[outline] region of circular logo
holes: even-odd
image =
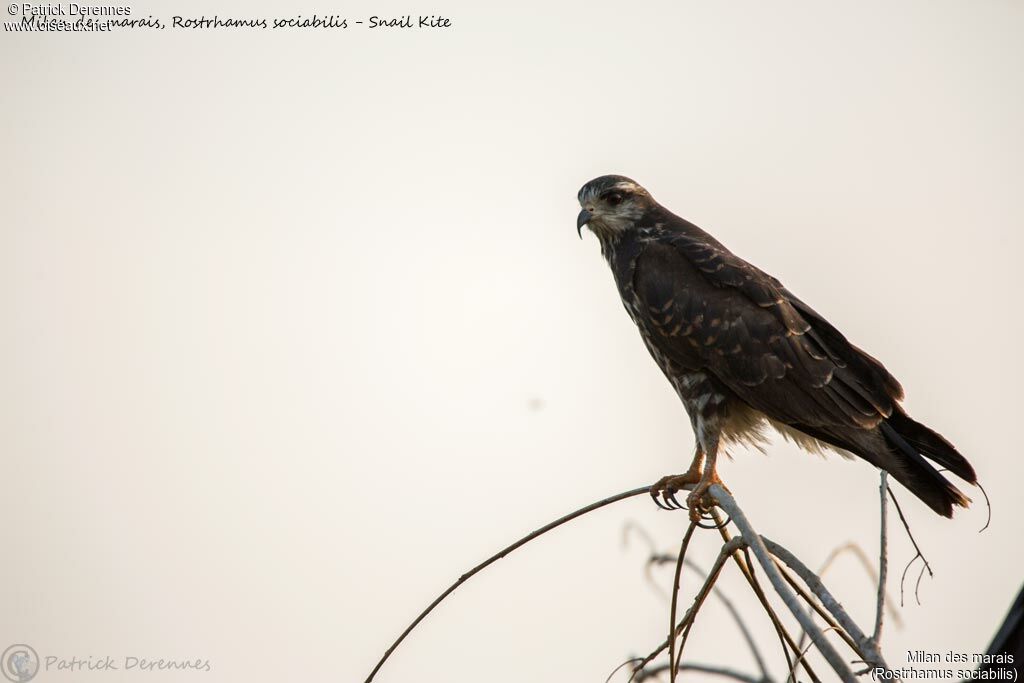
[[[39,665],[39,658],[33,647],[23,644],[15,644],[7,648],[0,657],[0,669],[6,679],[15,683],[22,683],[32,680],[38,671]]]

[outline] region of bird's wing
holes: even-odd
[[[640,313],[656,347],[684,367],[696,364],[709,371],[746,402],[777,421],[810,426],[872,428],[891,413],[903,390],[879,363],[850,344],[841,333],[772,278],[719,245],[688,235],[679,235],[669,243],[656,242],[648,244],[637,259],[633,286],[644,307]]]

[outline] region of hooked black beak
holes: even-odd
[[[580,239],[582,239],[582,227],[588,223],[592,219],[592,215],[590,211],[586,209],[582,209],[578,215],[577,220],[577,229]]]

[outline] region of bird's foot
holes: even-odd
[[[650,488],[650,494],[653,500],[658,507],[669,510],[682,509],[686,507],[675,498],[675,493],[681,490],[697,484],[701,481],[702,475],[699,469],[692,468],[683,475],[668,475],[663,477]]]
[[[696,523],[700,521],[705,512],[709,512],[717,503],[708,491],[712,484],[718,484],[728,491],[729,490],[714,471],[710,476],[702,477],[691,490],[686,500],[686,506],[689,511],[689,516],[692,522]]]

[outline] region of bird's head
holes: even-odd
[[[654,204],[654,200],[646,190],[634,181],[623,176],[607,175],[592,179],[579,190],[578,197],[581,209],[577,219],[577,230],[582,238],[581,228],[586,225],[600,237],[611,237],[627,229],[636,223],[648,210]]]

